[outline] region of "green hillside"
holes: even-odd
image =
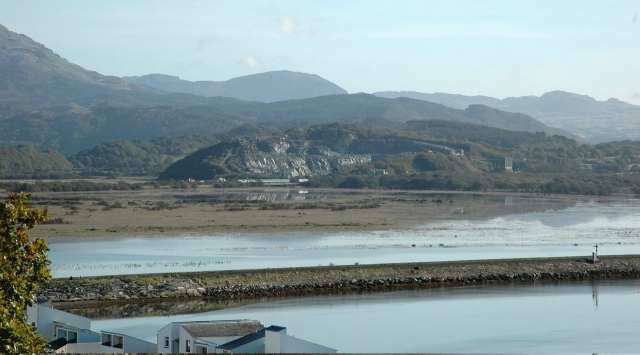
[[[160,179],[210,179],[236,174],[247,174],[286,177],[313,175],[368,174],[371,169],[385,169],[392,175],[433,171],[456,171],[469,173],[497,171],[492,160],[508,157],[513,158],[513,170],[531,173],[543,173],[566,174],[579,172],[622,173],[634,171],[640,162],[640,149],[607,145],[594,146],[580,143],[562,136],[549,136],[544,133],[517,132],[472,124],[437,120],[421,120],[398,123],[393,127],[361,127],[336,123],[294,128],[280,134],[273,133],[237,138],[200,150],[170,166],[160,175]],[[465,151],[462,156],[454,155],[461,150]]]
[[[53,151],[46,151],[40,152],[31,145],[25,144],[16,146],[0,146],[0,174],[17,174],[46,173],[68,171],[72,170],[73,166],[64,156],[57,152]]]
[[[130,175],[156,175],[165,169],[171,164],[189,154],[201,148],[217,143],[218,139],[200,135],[188,135],[179,137],[162,137],[147,141],[134,140],[130,141],[120,140],[108,141],[89,149],[84,150],[73,156],[69,157],[69,161],[78,169],[95,174],[110,172],[115,172]]]

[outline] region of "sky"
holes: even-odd
[[[249,1],[81,0],[47,1],[5,1],[0,12],[0,23],[12,31],[26,35],[73,63],[105,75],[136,76],[154,73],[173,75],[188,80],[226,80],[234,77],[276,70],[287,70],[317,74],[350,92],[402,91],[437,92],[498,97],[536,95],[555,90],[569,91],[603,100],[613,97],[640,105],[640,0],[615,1],[611,0],[529,0],[353,1]]]

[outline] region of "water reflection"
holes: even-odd
[[[291,190],[266,190],[258,192],[246,193],[227,193],[225,192],[213,194],[197,194],[181,195],[179,194],[172,197],[187,200],[208,200],[231,201],[261,201],[265,202],[288,201],[324,201],[331,198],[325,194],[310,192],[303,188],[299,189]]]
[[[164,299],[156,300],[152,299],[131,301],[127,303],[119,303],[103,305],[96,305],[76,303],[62,303],[56,304],[56,308],[64,310],[68,312],[95,320],[119,319],[145,317],[182,315],[202,313],[212,311],[244,306],[252,304],[271,302],[293,298],[291,297],[261,297],[263,298],[232,300],[218,300],[209,298],[162,300]]]
[[[341,352],[439,352],[454,353],[487,352],[551,353],[634,352],[640,349],[640,280],[599,280],[592,282],[548,283],[495,285],[485,285],[376,293],[346,294],[270,301],[196,314],[95,321],[96,329],[130,332],[144,339],[155,340],[155,330],[173,321],[185,321],[246,318],[259,320],[264,324],[286,325],[291,334],[336,348]],[[598,308],[593,305],[594,294],[598,300]]]
[[[296,232],[277,234],[246,234],[234,233],[205,236],[154,237],[51,243],[49,255],[53,277],[72,277],[144,273],[203,271],[312,266],[334,264],[338,265],[490,259],[575,256],[591,256],[591,246],[599,244],[602,255],[640,254],[640,200],[614,200],[602,203],[561,199],[541,199],[530,196],[514,196],[505,200],[505,196],[485,195],[456,195],[456,203],[448,203],[450,194],[412,194],[412,198],[433,199],[448,219],[424,221],[412,228],[350,232]],[[404,198],[402,194],[396,193],[393,198]],[[463,201],[482,201],[475,205]],[[197,193],[192,198],[202,198]]]

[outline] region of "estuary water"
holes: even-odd
[[[53,277],[88,276],[125,274],[250,269],[307,266],[439,261],[540,257],[589,256],[597,243],[599,255],[640,254],[640,202],[636,198],[603,203],[592,201],[580,201],[568,207],[531,212],[510,214],[487,218],[426,221],[403,229],[342,233],[222,234],[211,236],[142,237],[134,238],[50,243],[49,255]]]
[[[474,352],[491,353],[636,353],[640,351],[640,280],[596,280],[598,281],[494,285],[485,285],[386,292],[317,296],[266,302],[196,314],[104,320],[93,320],[93,330],[109,330],[129,334],[152,342],[156,342],[156,331],[171,322],[235,319],[256,319],[266,326],[274,324],[287,327],[288,334],[335,348],[342,352],[425,352],[464,353]]]

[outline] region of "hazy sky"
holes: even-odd
[[[272,70],[289,70],[317,74],[339,85],[351,93],[390,90],[411,90],[430,93],[441,92],[498,97],[536,95],[555,89],[588,95],[600,100],[616,97],[640,105],[640,0],[614,1],[563,0],[453,1],[180,1],[103,0],[99,1],[5,1],[0,8],[0,23],[10,30],[27,35],[72,62],[103,74],[121,76],[160,73],[174,75],[189,80],[225,80],[233,77]]]

